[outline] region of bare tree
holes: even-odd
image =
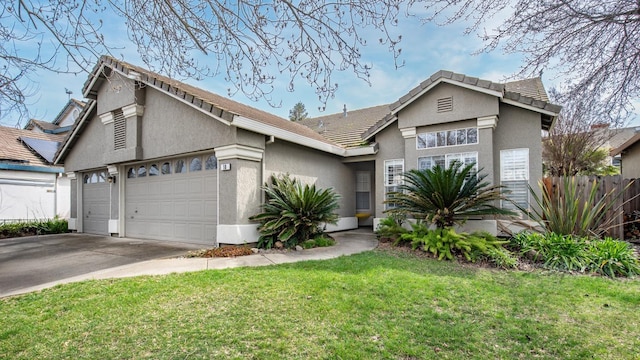
[[[615,124],[620,124],[633,109],[632,102],[640,97],[640,2],[636,0],[617,0],[613,1],[591,0],[513,0],[509,1],[491,0],[411,0],[411,4],[425,4],[427,12],[424,21],[438,21],[442,24],[449,24],[456,21],[468,21],[466,33],[481,32],[486,44],[484,51],[491,51],[500,46],[508,53],[524,54],[524,63],[518,76],[537,74],[551,67],[567,82],[560,103],[570,102],[577,98],[595,100],[607,111],[601,114]],[[507,18],[495,29],[483,30],[488,21],[494,21],[506,14]]]
[[[543,141],[543,163],[547,174],[554,176],[594,175],[604,175],[611,174],[614,169],[606,162],[608,154],[605,144],[619,130],[611,129],[606,116],[601,111],[603,107],[587,99],[575,99],[565,104],[555,125]],[[554,89],[550,89],[550,96],[552,100],[565,97]]]
[[[400,53],[399,37],[392,35],[391,29],[398,23],[402,0],[352,0],[341,2],[325,0],[274,0],[260,1],[238,0],[83,0],[71,1],[49,0],[5,0],[0,7],[0,70],[4,70],[6,79],[2,78],[2,91],[14,95],[1,98],[0,110],[3,114],[16,109],[26,111],[25,101],[29,94],[24,91],[25,82],[34,71],[41,69],[60,72],[88,72],[101,55],[118,53],[121,46],[115,41],[123,36],[122,31],[103,32],[103,21],[113,25],[120,21],[145,64],[150,68],[167,76],[199,79],[222,74],[229,85],[228,94],[243,93],[253,99],[264,98],[272,104],[277,104],[271,96],[277,75],[289,78],[288,90],[293,91],[295,79],[301,78],[314,87],[321,103],[334,95],[339,85],[332,78],[333,71],[349,70],[368,82],[370,67],[362,60],[360,50],[366,43],[364,34],[379,33],[379,44],[387,47],[396,61]]]

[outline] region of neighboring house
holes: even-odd
[[[623,179],[635,179],[640,178],[640,131],[637,131],[626,141],[610,151],[610,155],[615,158],[619,157],[621,174]]]
[[[102,57],[82,90],[90,100],[56,156],[55,163],[63,163],[72,183],[71,227],[81,232],[209,244],[239,244],[257,241],[256,225],[247,219],[258,212],[264,196],[261,187],[270,175],[286,173],[323,188],[331,187],[341,196],[338,223],[327,230],[342,230],[372,223],[385,216],[384,196],[401,182],[403,172],[458,160],[476,163],[488,173],[487,180],[514,188],[514,198],[525,205],[528,201],[527,184],[535,184],[542,175],[540,131],[552,126],[561,107],[549,103],[539,79],[499,84],[441,70],[393,104],[326,116],[295,123],[271,114],[109,57]]]
[[[63,140],[82,110],[84,103],[75,99],[71,99],[51,123],[34,119],[30,120],[23,130],[6,127],[0,127],[0,221],[8,221],[38,219],[46,219],[55,217],[68,218],[70,213],[70,182],[64,173],[62,165],[53,165],[53,158]]]
[[[74,99],[70,99],[53,121],[49,122],[33,119],[31,119],[23,129],[50,134],[65,134],[69,132],[73,126],[83,108],[86,104],[84,102]]]

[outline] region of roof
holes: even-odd
[[[230,113],[231,123],[235,116],[253,120],[268,126],[283,130],[292,134],[312,139],[334,147],[336,144],[303,125],[296,123],[269,113],[199,88],[127,63],[108,56],[102,56],[83,88],[83,93],[86,97],[95,99],[100,84],[104,81],[106,73],[105,68],[113,69],[131,78],[135,79],[177,98],[186,103],[214,116],[224,119],[228,118]],[[264,135],[275,135],[268,133]],[[260,132],[256,128],[254,131]]]
[[[635,132],[635,134],[631,137],[626,140],[626,141],[616,148],[613,148],[610,152],[610,156],[615,156],[622,153],[623,152],[630,147],[634,145],[639,141],[640,141],[640,132]]]
[[[30,119],[26,126],[23,128],[29,130],[33,128],[34,126],[39,128],[43,131],[52,131],[56,130],[60,127],[59,126],[55,124],[40,120],[32,119]]]
[[[391,112],[363,133],[362,137],[367,140],[394,121],[398,112],[437,85],[444,82],[481,92],[498,97],[503,102],[542,113],[543,117],[543,127],[549,128],[560,111],[561,106],[550,103],[540,78],[534,78],[502,84],[444,70],[439,70],[395,102],[390,105]]]
[[[309,118],[299,122],[308,127],[321,134],[328,139],[346,148],[360,147],[363,143],[362,133],[368,129],[390,112],[389,104],[381,105],[353,111],[348,111],[345,116],[344,112],[322,116],[321,117]]]
[[[0,162],[21,164],[37,166],[49,166],[49,162],[44,158],[51,152],[45,149],[52,144],[46,144],[45,142],[59,143],[63,141],[64,135],[55,135],[51,134],[34,132],[29,130],[19,129],[7,127],[0,127]],[[24,143],[29,143],[33,144],[33,148]],[[39,154],[39,150],[44,152]]]

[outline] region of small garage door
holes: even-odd
[[[217,219],[217,161],[214,155],[208,154],[146,163],[127,167],[127,176],[125,190],[125,232],[127,237],[177,241],[211,245],[215,243]]]
[[[82,200],[83,204],[82,210],[83,214],[82,225],[83,223],[83,232],[88,233],[106,235],[108,234],[109,206],[109,188],[110,184],[106,181],[107,177],[107,170],[103,170],[83,174]]]

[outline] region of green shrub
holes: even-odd
[[[606,220],[606,214],[614,207],[615,203],[622,195],[624,191],[616,193],[612,190],[598,199],[598,193],[599,183],[595,180],[583,189],[576,177],[563,177],[560,185],[563,197],[553,193],[550,187],[545,186],[541,181],[540,185],[542,194],[538,195],[530,186],[529,190],[537,206],[533,206],[531,211],[524,209],[520,209],[528,214],[531,220],[538,222],[549,233],[554,233],[564,235],[593,236],[600,237],[608,227],[611,220]]]
[[[37,220],[24,222],[6,223],[0,225],[0,237],[5,238],[27,236],[64,233],[68,232],[68,221],[64,219],[54,218],[55,219],[43,220]]]
[[[289,175],[271,176],[271,185],[267,184],[263,187],[267,198],[266,203],[262,205],[262,212],[249,218],[260,223],[258,230],[260,234],[258,247],[270,249],[277,241],[281,241],[286,248],[291,248],[306,241],[323,232],[320,227],[321,223],[336,224],[338,216],[335,212],[339,207],[338,202],[339,196],[331,189],[318,189],[313,185],[302,185],[298,179],[292,179]]]
[[[577,236],[556,234],[554,233],[544,234],[525,232],[515,235],[512,239],[512,244],[519,248],[522,254],[528,257],[535,262],[540,262],[544,267],[552,270],[569,271],[585,271],[590,262],[589,253],[587,250],[587,243],[584,238]]]
[[[511,269],[516,268],[518,264],[518,260],[516,256],[508,250],[503,247],[488,247],[485,254],[476,253],[476,257],[479,259],[484,259],[497,267],[505,269]]]
[[[400,214],[391,214],[380,221],[374,233],[380,238],[385,238],[392,239],[396,245],[400,239],[401,235],[408,232],[408,230],[402,226],[407,217]]]
[[[602,240],[598,240],[591,242],[589,249],[591,260],[590,269],[594,272],[610,277],[623,276],[634,276],[640,274],[640,264],[629,243],[622,241],[615,240],[609,237],[607,237]]]
[[[494,205],[497,201],[506,199],[504,195],[504,186],[492,186],[484,180],[487,174],[477,174],[475,170],[475,164],[464,165],[457,161],[453,161],[447,169],[437,165],[433,169],[411,170],[403,174],[404,183],[398,187],[398,191],[389,194],[389,199],[384,202],[393,207],[385,212],[392,214],[399,214],[432,223],[439,228],[449,228],[456,224],[463,224],[469,216],[496,215],[514,215],[515,213],[509,210],[500,208]]]
[[[434,255],[440,260],[444,259],[453,260],[455,256],[462,256],[468,261],[472,261],[477,258],[477,254],[486,255],[490,248],[500,248],[505,242],[499,240],[495,237],[487,233],[479,232],[471,234],[463,233],[457,233],[453,228],[438,228],[433,230],[428,230],[425,232],[420,231],[408,233],[401,235],[403,239],[411,242],[414,249],[419,248]]]

